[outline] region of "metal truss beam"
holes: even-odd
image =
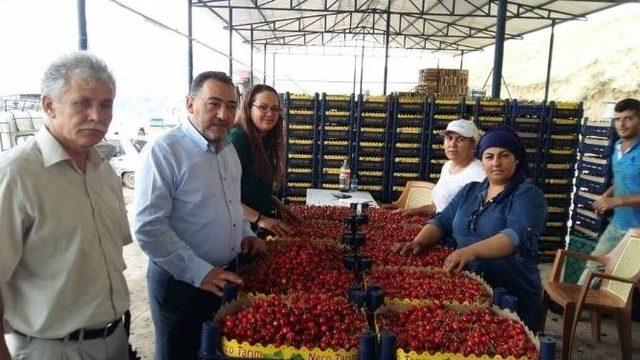
[[[299,0],[299,3],[293,4],[293,0],[284,2],[280,0],[258,1],[253,1],[256,5],[252,6],[232,0],[199,0],[193,7],[207,7],[211,9],[227,9],[231,8],[249,10],[276,11],[326,12],[339,13],[386,13],[386,9],[373,7],[363,7],[370,4],[371,0],[354,1],[354,7],[349,9],[339,8],[340,3],[338,0],[334,1],[312,2]],[[495,18],[490,5],[496,0],[485,3],[482,7],[475,5],[473,0],[461,1],[475,8],[472,13],[462,11],[459,6],[446,7],[441,0],[437,2],[440,6],[436,10],[434,5],[430,8],[426,8],[427,1],[412,0],[407,10],[392,9],[388,11],[393,15],[401,14],[406,15],[437,17],[468,17]],[[526,19],[566,20],[576,18],[574,15],[542,7],[537,7],[516,2],[510,0],[508,4],[516,7],[520,11],[511,11],[507,19],[515,18]],[[539,9],[545,13],[533,12]]]
[[[266,44],[270,46],[276,45],[281,46],[298,45],[305,44],[319,46],[331,45],[332,42],[339,40],[344,42],[353,41],[363,34],[352,34],[336,32],[332,33],[316,32],[312,33],[302,33],[286,34],[277,36],[254,39],[254,44]],[[402,35],[390,35],[390,46],[396,48],[421,49],[435,50],[476,51],[482,48],[464,45],[440,40],[421,37],[414,37]],[[386,35],[382,34],[368,34],[375,42],[384,43],[381,39]]]
[[[297,31],[319,30],[328,31],[342,23],[349,23],[353,29],[359,29],[366,20],[371,20],[371,23],[376,24],[376,17],[381,18],[383,14],[374,13],[364,14],[342,13],[337,13],[306,15],[267,21],[249,22],[233,25],[233,29],[237,31],[250,31],[252,28],[257,31],[269,30],[274,31],[280,30]],[[475,37],[482,38],[495,36],[495,32],[488,29],[459,24],[450,24],[445,21],[425,18],[417,16],[401,14],[392,17],[391,24],[401,28],[403,22],[408,25],[403,29],[395,32],[400,35],[414,35],[451,37],[455,38],[462,37]],[[507,34],[507,38],[520,38],[516,34]],[[384,31],[383,25],[379,27],[373,26],[377,30]],[[319,26],[311,29],[312,24]],[[412,28],[415,32],[407,32]]]
[[[334,28],[330,30],[301,30],[273,29],[253,29],[255,32],[288,33],[298,33],[311,34],[324,33],[337,34],[360,35],[386,35],[383,30],[369,28],[365,27],[350,28]],[[404,36],[414,38],[428,39],[435,38],[435,40],[442,39],[465,39],[468,37],[464,35],[436,35],[438,34],[423,35],[407,33],[402,33],[396,30],[390,31],[391,36]],[[493,40],[494,36],[485,35],[481,36],[474,36],[475,39],[480,39]],[[253,39],[257,41],[270,38],[271,37],[261,37]],[[251,31],[248,29],[239,29],[233,28],[236,30],[245,31]]]

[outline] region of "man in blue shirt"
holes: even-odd
[[[161,136],[143,151],[142,164],[137,174],[135,219],[133,224],[136,238],[150,259],[147,276],[150,307],[154,324],[156,359],[196,359],[199,344],[201,324],[211,319],[219,307],[224,285],[228,282],[243,285],[242,279],[230,270],[239,252],[252,254],[266,250],[264,242],[255,236],[243,214],[240,197],[241,167],[237,153],[227,138],[227,134],[234,121],[236,109],[235,89],[229,77],[219,72],[205,72],[195,78],[186,103],[189,121]]]
[[[592,204],[597,215],[602,216],[609,210],[613,210],[613,216],[610,223],[600,237],[592,255],[597,256],[606,255],[615,248],[630,227],[640,227],[640,100],[628,98],[617,103],[615,107],[614,127],[620,139],[616,142],[611,161],[613,172],[613,185],[597,200]],[[587,271],[601,270],[602,266],[595,262],[589,262],[579,282],[581,285],[586,279]]]

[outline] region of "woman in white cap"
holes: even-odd
[[[476,181],[483,181],[486,176],[481,161],[475,158],[474,153],[477,142],[480,136],[479,131],[473,122],[469,120],[459,119],[449,123],[444,133],[444,144],[445,154],[448,160],[442,167],[439,179],[432,191],[432,199],[433,203],[418,207],[397,211],[402,211],[403,215],[411,215],[420,214],[431,215],[443,210],[462,187],[468,183]]]

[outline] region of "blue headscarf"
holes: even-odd
[[[487,148],[498,147],[506,149],[513,153],[518,162],[516,169],[509,183],[504,190],[495,200],[499,200],[505,197],[513,191],[520,183],[524,182],[529,174],[529,169],[527,159],[526,150],[522,142],[513,129],[505,125],[500,125],[487,132],[480,140],[477,145],[475,154],[478,159],[481,159],[483,153]]]

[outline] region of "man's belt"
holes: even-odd
[[[49,340],[55,340],[62,341],[66,340],[71,341],[77,341],[81,339],[90,340],[108,337],[113,334],[121,322],[123,318],[120,318],[108,324],[104,327],[99,329],[79,329],[72,332],[66,336],[61,338],[53,339],[46,339]],[[16,330],[14,330],[15,334],[25,337],[32,337]]]

